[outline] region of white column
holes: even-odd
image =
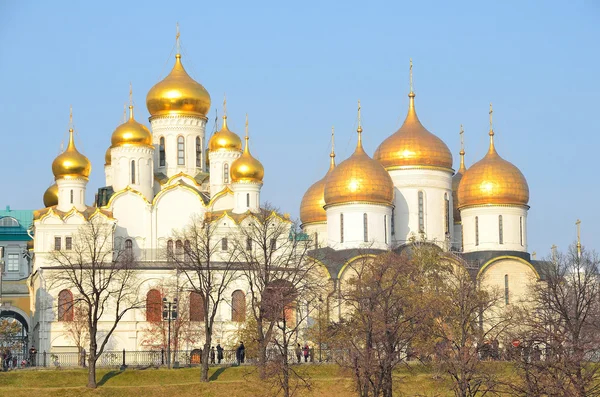
[[[231,165],[235,160],[241,156],[241,151],[233,151],[219,150],[209,152],[210,174],[210,194],[213,196],[223,190],[224,188],[232,183],[231,178]]]
[[[59,211],[68,212],[74,207],[79,211],[84,211],[87,207],[85,204],[85,200],[86,186],[88,182],[87,178],[79,177],[70,177],[66,178],[61,178],[56,180],[58,188],[58,203],[57,208]]]
[[[129,186],[143,194],[149,202],[153,197],[154,174],[153,169],[154,148],[143,146],[122,146],[111,149],[112,185],[115,192],[122,190]]]
[[[232,184],[232,189],[234,192],[234,204],[233,213],[243,213],[247,211],[258,212],[260,208],[260,190],[262,186],[262,183],[250,182],[237,182]]]
[[[328,246],[335,249],[366,248],[389,249],[391,245],[391,228],[390,224],[391,220],[392,207],[387,205],[379,204],[356,203],[352,204],[335,205],[326,208],[327,218],[327,230]]]
[[[463,251],[468,252],[493,250],[500,251],[514,251],[527,252],[527,217],[528,207],[524,206],[505,206],[491,205],[487,206],[473,207],[461,209],[462,228],[463,236]]]

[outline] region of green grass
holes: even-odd
[[[99,369],[97,373],[98,388],[94,390],[86,389],[87,371],[78,369],[19,370],[0,374],[0,396],[27,397],[42,395],[50,397],[77,396],[153,397],[176,396],[180,397],[195,396],[257,397],[270,395],[269,385],[259,380],[253,367],[231,367],[227,368],[211,368],[210,375],[213,381],[207,384],[199,382],[200,368],[187,368],[174,370],[160,369],[129,369],[125,371]],[[419,365],[400,369],[395,375],[395,394],[406,396],[421,396],[440,397],[451,396],[450,384],[446,378],[436,379],[429,369]],[[313,388],[310,392],[301,391],[300,395],[321,397],[330,396],[354,396],[350,374],[335,365],[308,365],[295,367],[310,376]],[[499,368],[503,373],[507,368]]]

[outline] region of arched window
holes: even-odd
[[[419,191],[418,194],[418,227],[419,233],[425,233],[424,209],[424,195],[423,191]]]
[[[449,218],[450,212],[450,203],[449,198],[447,193],[445,193],[444,198],[444,204],[445,206],[444,210],[445,224],[445,233],[450,233],[450,221],[449,223],[450,217]]]
[[[183,249],[186,262],[187,261],[191,258],[191,247],[190,242],[189,240],[185,240],[184,242]]]
[[[250,195],[251,194],[247,193],[246,198],[246,206],[249,207],[250,207]]]
[[[167,260],[172,260],[173,254],[173,240],[168,240],[167,243]]]
[[[146,299],[146,321],[151,322],[157,322],[161,321],[161,313],[162,299],[160,291],[156,289],[152,289],[148,291]]]
[[[126,241],[125,239],[125,249],[127,253],[131,253],[132,251],[133,246],[132,241],[131,239],[127,239]]]
[[[229,183],[229,164],[227,163],[225,163],[223,167],[223,181],[225,184]]]
[[[181,240],[177,240],[175,244],[175,249],[176,249],[175,253],[178,258],[180,258],[183,256],[184,250],[184,246],[182,241]]]
[[[178,152],[177,159],[177,164],[180,165],[185,165],[185,148],[184,137],[180,136],[177,139],[177,154]]]
[[[228,247],[228,241],[227,237],[223,237],[221,241],[221,247],[222,251],[227,251]]]
[[[131,184],[135,184],[136,183],[135,180],[136,180],[135,175],[136,169],[135,164],[135,160],[132,160],[131,163]]]
[[[365,212],[363,215],[363,226],[364,242],[368,242],[368,216]]]
[[[509,305],[509,277],[507,273],[504,278],[505,283],[504,294],[505,301],[505,305]]]
[[[74,314],[73,305],[73,296],[70,290],[66,290],[59,291],[58,302],[58,321],[73,321]]]
[[[244,293],[240,290],[235,290],[232,295],[232,321],[237,322],[244,322],[246,318],[246,298]]]
[[[343,214],[344,213],[340,214],[340,242],[343,243],[344,241],[344,221]]]
[[[204,300],[198,292],[192,291],[190,293],[189,300],[190,314],[189,312],[190,321],[204,321],[204,316],[205,311],[204,304]]]
[[[499,244],[503,244],[503,220],[502,215],[499,215],[498,219],[499,231]]]
[[[74,192],[71,188],[70,193],[70,203],[73,204],[74,200]]]
[[[479,244],[479,227],[478,218],[476,215],[475,220],[475,245],[478,246]]]
[[[196,167],[201,167],[202,163],[201,164],[201,159],[202,149],[200,137],[196,137]]]
[[[159,166],[161,166],[161,167],[165,166],[165,139],[164,137],[160,137],[159,142]]]

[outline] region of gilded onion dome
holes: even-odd
[[[43,196],[43,201],[45,208],[55,206],[58,204],[58,187],[56,183],[55,183],[49,187],[45,192]]]
[[[111,151],[112,147],[108,147],[105,153],[105,165],[111,165],[111,160],[112,162],[111,155]]]
[[[529,199],[529,189],[526,179],[519,169],[511,163],[501,158],[496,151],[493,138],[494,132],[490,128],[490,144],[488,152],[484,158],[470,167],[464,174],[458,188],[458,208],[463,208],[476,205],[518,205],[527,206]]]
[[[87,179],[91,172],[91,164],[87,157],[82,154],[76,149],[74,141],[74,133],[72,127],[69,131],[69,142],[66,150],[58,156],[55,159],[52,164],[52,169],[55,179],[74,177],[82,177]]]
[[[461,124],[461,149],[459,153],[460,155],[460,166],[455,174],[452,179],[452,186],[453,208],[453,215],[454,223],[460,223],[461,219],[460,214],[458,207],[458,188],[461,180],[466,170],[464,159],[465,154],[463,140],[463,129]]]
[[[148,128],[134,119],[133,106],[131,103],[129,106],[129,119],[127,121],[116,128],[111,137],[111,148],[122,146],[139,146],[152,147],[152,135]],[[107,150],[108,157],[110,157],[110,152]],[[109,164],[110,160],[106,163]]]
[[[248,122],[246,118],[246,129],[245,146],[242,155],[231,164],[231,176],[232,182],[245,182],[262,183],[264,176],[264,167],[259,161],[250,154],[249,147]]]
[[[189,76],[182,65],[181,58],[181,54],[177,53],[175,64],[168,76],[151,88],[147,95],[146,102],[147,108],[151,116],[156,116],[174,114],[195,114],[205,117],[209,110],[211,103],[210,95],[204,87]]]
[[[332,133],[332,148],[330,156],[330,166],[328,171],[324,177],[309,187],[302,199],[300,209],[300,219],[303,225],[304,224],[326,222],[326,212],[324,208],[325,204],[324,194],[326,181],[328,177],[335,168],[335,156],[333,144],[333,131]]]
[[[227,115],[223,115],[223,121],[221,130],[217,132],[210,138],[208,146],[210,151],[216,151],[220,150],[231,151],[242,151],[242,143],[240,137],[236,134],[228,129],[227,120]]]
[[[358,142],[354,153],[347,159],[335,167],[329,174],[326,181],[324,192],[324,199],[327,206],[338,204],[343,204],[356,202],[371,203],[378,203],[388,205],[392,205],[394,194],[394,187],[393,182],[389,174],[379,162],[369,157],[364,151],[361,138],[362,128],[359,121],[358,134]]]

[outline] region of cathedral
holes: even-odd
[[[43,195],[44,208],[34,212],[33,268],[29,281],[31,301],[30,340],[41,352],[77,351],[65,331],[65,324],[73,320],[73,314],[61,308],[64,302],[73,301],[75,290],[54,288],[47,280],[52,264],[52,252],[71,249],[82,225],[97,216],[112,223],[114,244],[128,249],[143,266],[139,289],[144,296],[161,296],[157,288],[161,281],[174,277],[175,270],[165,265],[161,252],[180,248],[182,242],[171,238],[173,230],[182,229],[194,216],[218,222],[217,232],[223,240],[223,251],[227,251],[227,238],[261,207],[260,195],[265,171],[260,161],[251,154],[248,118],[244,138],[229,129],[225,108],[220,129],[211,136],[205,131],[212,99],[206,89],[190,77],[184,68],[181,54],[177,51],[173,68],[167,76],[151,88],[146,97],[150,128],[135,119],[133,104],[130,100],[128,120],[114,130],[104,159],[105,187],[100,188],[92,206],[85,203],[86,189],[92,168],[89,159],[77,149],[72,124],[67,147],[51,164],[55,182]],[[454,169],[453,156],[445,143],[421,124],[416,111],[415,96],[411,82],[407,115],[401,127],[382,142],[371,157],[362,147],[359,103],[356,149],[350,157],[336,164],[333,139],[327,174],[308,188],[301,202],[300,218],[303,235],[311,241],[310,258],[319,263],[332,289],[326,302],[333,320],[341,316],[339,297],[353,262],[362,257],[392,250],[401,251],[416,239],[435,245],[449,261],[465,266],[486,285],[504,290],[506,304],[522,295],[531,280],[539,279],[539,263],[531,258],[527,250],[527,221],[529,190],[526,179],[515,165],[501,157],[495,145],[490,106],[489,148],[479,161],[467,168],[462,148],[458,169]],[[148,309],[135,309],[123,318],[113,336],[109,349],[145,350],[150,348],[142,335],[149,319]],[[249,285],[240,279],[233,282],[228,291],[229,301],[219,309],[215,339],[227,339],[244,316],[232,312],[234,307],[245,307]],[[279,222],[294,224],[287,215],[276,214]]]

